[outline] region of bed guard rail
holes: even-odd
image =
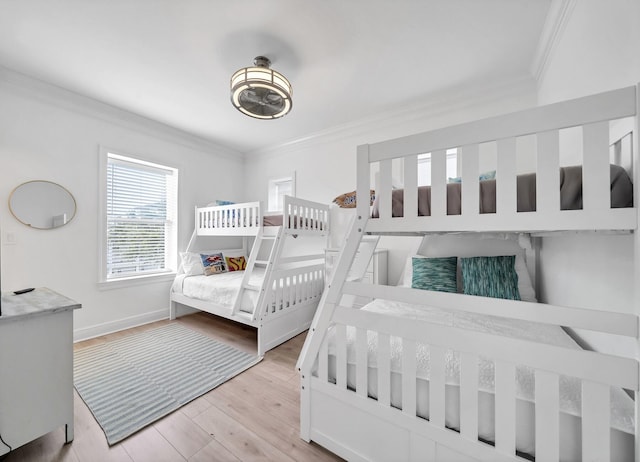
[[[621,162],[618,147],[609,148],[620,140],[610,139],[617,133],[616,124],[631,126],[630,132],[637,131],[637,90],[635,86],[540,107],[358,147],[357,170],[357,197],[369,197],[372,177],[377,175],[376,189],[378,217],[368,221],[366,231],[374,233],[416,233],[464,231],[506,231],[633,230],[637,228],[637,204],[612,206],[614,181],[610,176],[610,164],[617,165],[627,171],[632,181],[638,183],[633,173],[638,169],[633,164],[637,148],[637,136],[626,132],[622,145],[627,145],[628,151]],[[580,208],[561,211],[561,182],[559,172],[561,165],[581,164]],[[482,182],[480,177],[486,163],[496,170],[494,196],[495,212],[480,211]],[[458,196],[459,208],[455,215],[449,209],[451,183],[447,185],[447,176],[458,176],[447,171],[447,152],[455,149],[461,174]],[[519,206],[520,172],[531,172],[536,174],[531,195],[533,210],[521,211]],[[419,191],[418,166],[423,156],[429,156],[431,179],[428,199]],[[358,202],[358,215],[371,216],[367,200]],[[429,203],[429,214],[418,212],[423,200]],[[403,189],[403,200],[398,204],[399,193],[393,189]]]
[[[286,234],[300,234],[327,235],[329,231],[329,205],[288,196],[284,196],[283,228]]]
[[[337,306],[333,320],[334,324],[333,347],[330,351],[325,337],[317,358],[316,386],[328,391],[355,394],[378,408],[379,414],[390,414],[397,419],[412,419],[402,423],[422,429],[429,437],[442,438],[456,436],[455,446],[468,454],[482,455],[485,460],[517,460],[516,443],[516,377],[528,370],[516,368],[526,366],[535,376],[535,460],[558,460],[561,446],[559,384],[569,376],[580,383],[582,391],[582,411],[580,427],[583,457],[590,460],[611,460],[610,455],[610,393],[613,388],[629,390],[638,394],[638,360],[495,335],[408,318],[397,317]],[[479,381],[479,365],[482,357],[494,364],[495,444],[485,444],[479,432],[479,414],[482,410]],[[459,354],[459,433],[447,432],[445,417],[451,414],[450,405],[445,396],[447,381],[445,356],[450,349]],[[400,346],[400,365],[401,395],[400,411],[393,409],[390,388],[392,381],[391,356]],[[417,387],[417,351],[425,347],[430,353],[429,387]],[[371,348],[367,340],[375,333],[377,337],[377,374],[368,374]],[[418,399],[426,392],[429,404],[422,406],[430,411],[428,416],[421,414]],[[370,381],[378,383],[376,399],[370,399]],[[335,370],[330,366],[329,355],[335,353]],[[353,367],[352,380],[346,372]]]
[[[195,212],[195,219],[197,234],[206,236],[223,235],[256,235],[262,226],[263,216],[260,202],[249,202],[235,204],[216,206],[196,207]]]

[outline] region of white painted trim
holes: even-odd
[[[171,272],[166,272],[166,273],[146,275],[125,278],[121,278],[113,280],[101,281],[97,283],[99,291],[106,290],[119,289],[136,286],[164,283],[170,283],[174,281],[177,274],[175,271]]]
[[[169,315],[169,308],[155,311],[107,322],[73,330],[73,341],[77,342],[93,338],[127,329],[143,325],[162,320],[168,319]]]
[[[576,0],[553,0],[550,6],[539,40],[537,48],[531,66],[531,71],[537,82],[540,82],[546,72],[550,61],[557,46],[561,39],[566,26],[570,19],[574,8],[576,4]]]
[[[208,152],[213,152],[218,155],[239,161],[243,161],[243,154],[228,147],[221,145],[209,140],[154,120],[92,98],[18,72],[0,65],[0,84],[11,86],[14,91],[20,92],[36,99],[55,106],[116,125],[123,127],[192,149]]]

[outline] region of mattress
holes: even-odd
[[[578,166],[560,167],[560,201],[561,210],[573,210],[582,209],[582,167]],[[633,207],[633,187],[630,177],[622,167],[610,164],[611,198],[611,208]],[[523,212],[536,211],[536,173],[522,174],[517,176],[517,212]],[[496,213],[496,179],[479,181],[480,194],[479,213]],[[461,183],[447,183],[447,215],[461,215]],[[418,216],[431,216],[431,186],[420,186],[418,190]],[[402,217],[404,193],[403,189],[392,190],[392,217]],[[372,209],[372,218],[379,218],[378,203],[377,196]]]
[[[264,215],[263,218],[263,226],[282,226],[283,222],[283,215],[281,212],[280,214],[272,215]]]
[[[230,313],[238,296],[241,283],[244,275],[244,271],[233,271],[209,276],[201,275],[189,276],[183,275],[179,275],[174,282],[172,290],[185,296],[191,298],[206,301],[210,301],[224,308],[228,308]],[[240,309],[241,311],[252,312],[258,297],[259,291],[244,291],[243,298]],[[261,286],[263,282],[265,273],[264,268],[255,268],[248,283],[257,286]]]
[[[360,309],[393,316],[399,316],[422,320],[434,323],[540,342],[573,349],[581,349],[561,327],[504,318],[418,306],[387,300],[375,300]],[[581,384],[578,379],[560,376],[560,460],[581,460]],[[530,367],[516,366],[516,373],[516,449],[523,454],[535,455],[534,371]],[[632,460],[634,441],[634,402],[623,390],[611,388],[611,445],[614,450],[611,460]],[[494,362],[481,357],[479,364],[478,432],[481,440],[494,441],[495,430],[494,385]],[[459,399],[460,358],[458,353],[449,350],[446,355],[445,423],[448,428],[459,430]],[[417,415],[424,418],[429,418],[428,394],[430,367],[428,346],[418,343],[417,354]],[[401,409],[401,375],[402,341],[396,337],[391,337],[391,405]],[[368,331],[368,395],[373,398],[377,398],[377,333]],[[355,390],[355,328],[347,328],[347,386]],[[332,330],[329,336],[329,379],[335,382],[335,337]]]

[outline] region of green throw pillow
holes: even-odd
[[[515,300],[520,300],[520,296],[518,288],[518,278],[515,268],[515,256],[483,256],[481,257],[460,258],[460,262],[464,294]]]
[[[457,257],[430,258],[412,258],[412,288],[427,290],[457,293],[457,282],[456,277]]]

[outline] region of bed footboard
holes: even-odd
[[[260,355],[309,328],[324,289],[324,264],[313,264],[284,270],[274,270],[271,288],[265,295],[263,306],[257,311],[260,328],[258,332],[258,348]]]
[[[634,428],[621,429],[619,419],[610,417],[620,414],[620,400],[630,399],[622,389],[638,394],[638,360],[497,335],[403,317],[392,316],[344,307],[336,307],[331,328],[326,334],[312,369],[303,372],[302,427],[309,437],[349,460],[526,460],[535,454],[536,460],[634,460]],[[578,383],[581,406],[577,412],[566,409],[560,391],[567,387],[568,380]],[[533,400],[519,395],[522,374],[531,374]],[[483,367],[489,361],[493,370],[493,389],[488,391]],[[451,356],[456,356],[459,375],[456,384],[451,381]],[[428,359],[427,376],[421,365],[425,355]]]
[[[285,195],[284,200],[283,225],[286,234],[305,235],[311,235],[324,236],[328,235],[329,229],[329,205],[301,199]]]

